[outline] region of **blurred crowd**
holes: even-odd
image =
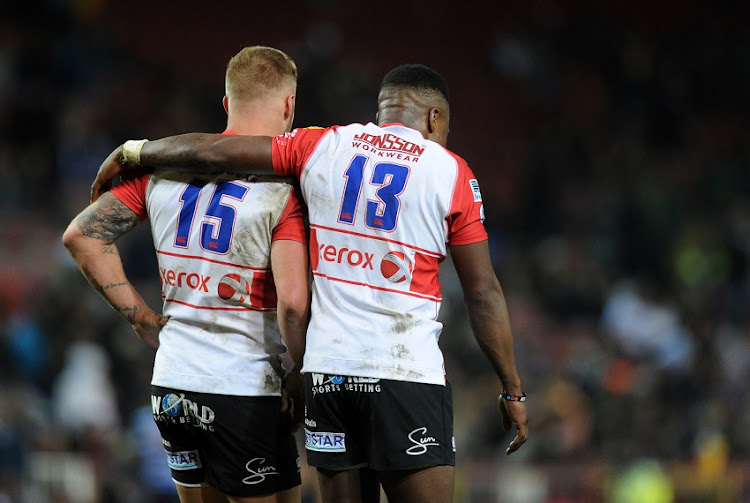
[[[190,1],[156,7],[144,0],[47,0],[39,3],[3,2],[0,30],[0,403],[0,502],[176,501],[147,399],[153,354],[88,286],[59,242],[64,227],[87,202],[89,185],[102,159],[126,138],[155,138],[187,131],[222,131],[223,66],[243,45],[273,45],[286,51],[299,63],[300,79],[295,127],[374,121],[378,83],[388,69],[404,62],[424,63],[443,73],[452,91],[450,148],[466,159],[480,180],[494,263],[508,301],[519,369],[529,398],[530,441],[508,459],[503,450],[512,437],[500,429],[494,396],[498,381],[473,340],[450,261],[445,260],[442,346],[454,392],[458,462],[457,501],[529,503],[618,502],[750,502],[750,315],[750,92],[750,37],[745,26],[749,9],[739,2],[664,1],[645,7],[622,2],[536,0],[522,3],[437,0],[410,0],[393,5],[332,0],[287,2],[261,14],[248,3],[212,2],[212,8]],[[157,267],[145,224],[118,244],[129,276],[153,306],[160,306]],[[306,478],[305,501],[316,502],[314,485]]]

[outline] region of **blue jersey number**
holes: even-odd
[[[248,187],[229,181],[223,181],[217,183],[202,220],[200,232],[201,247],[207,251],[219,254],[226,254],[230,248],[236,217],[236,208],[222,202],[225,197],[237,200],[242,200],[248,191]],[[208,182],[201,179],[193,179],[185,188],[180,198],[182,205],[178,218],[176,235],[174,242],[174,247],[187,248],[196,212],[196,208],[203,189]]]
[[[394,230],[397,223],[401,202],[398,197],[404,190],[409,174],[409,167],[385,162],[376,164],[373,171],[370,183],[379,186],[375,193],[376,199],[369,199],[366,204],[365,223],[367,227],[389,232]],[[345,172],[346,181],[338,221],[344,223],[353,224],[355,220],[357,207],[362,189],[364,169],[369,158],[363,155],[356,155]]]

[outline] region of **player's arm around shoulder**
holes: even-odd
[[[129,322],[140,338],[153,347],[158,347],[158,333],[167,320],[162,316],[152,311],[129,282],[126,277],[115,241],[130,230],[141,221],[140,217],[111,193],[107,193],[90,205],[71,221],[62,238],[63,243],[90,284],[119,314]]]
[[[91,188],[91,202],[95,201],[110,188],[115,178],[140,167],[159,168],[167,168],[174,171],[205,173],[225,172],[243,174],[274,174],[272,158],[272,137],[229,135],[202,133],[187,133],[155,140],[129,140],[114,150],[101,164]]]
[[[521,388],[521,381],[516,369],[513,348],[513,341],[508,313],[504,295],[491,263],[488,244],[485,240],[471,244],[451,246],[451,254],[462,288],[465,303],[474,335],[480,347],[491,363],[503,386],[503,393],[499,399],[499,406],[503,420],[503,428],[507,431],[514,425],[518,433],[505,452],[509,454],[515,451],[528,439],[528,423],[525,396]],[[503,397],[512,397],[508,401]]]

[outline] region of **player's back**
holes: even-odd
[[[283,163],[284,149],[290,149],[305,162],[300,176],[303,193],[309,209],[311,261],[314,275],[312,317],[308,334],[304,371],[332,373],[443,384],[444,380],[443,360],[437,342],[442,325],[437,320],[441,297],[438,279],[439,263],[446,255],[446,242],[461,244],[461,228],[480,220],[480,197],[471,188],[476,183],[466,163],[436,143],[424,139],[418,131],[399,125],[380,126],[354,124],[320,131],[299,130],[287,136],[290,145],[277,146],[275,164]],[[480,221],[481,233],[471,236],[474,240],[487,239]]]
[[[164,301],[164,315],[170,318],[160,335],[160,347],[155,358],[153,384],[192,391],[239,395],[275,395],[280,389],[278,354],[284,353],[276,319],[276,293],[270,268],[270,254],[273,232],[289,211],[293,202],[291,185],[279,183],[256,183],[219,176],[199,176],[158,170],[140,181],[140,188],[150,222],[156,251]]]

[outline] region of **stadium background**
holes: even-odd
[[[750,392],[750,339],[748,255],[750,251],[750,42],[746,3],[666,0],[654,3],[532,0],[526,2],[423,0],[366,3],[331,0],[278,2],[51,0],[32,2],[0,2],[0,328],[0,502],[170,501],[163,457],[148,415],[148,386],[152,353],[85,283],[59,242],[62,229],[87,201],[88,186],[101,160],[124,139],[223,129],[223,65],[244,45],[278,46],[296,59],[300,72],[296,126],[372,121],[378,82],[391,66],[416,61],[437,68],[448,81],[453,97],[450,148],[468,160],[481,182],[495,267],[509,302],[519,367],[529,399],[531,440],[511,458],[503,455],[509,438],[498,427],[490,368],[471,337],[454,275],[445,271],[442,345],[454,391],[458,448],[457,501],[529,503],[618,502],[750,502]],[[159,306],[158,273],[145,225],[119,243],[127,271],[153,306]],[[313,484],[306,480],[305,502],[316,502]]]

